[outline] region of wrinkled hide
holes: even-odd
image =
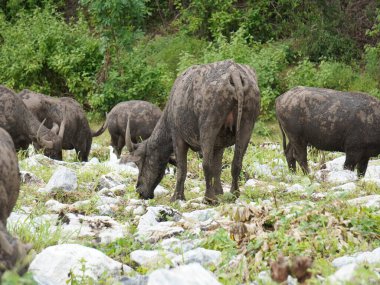
[[[115,153],[119,159],[122,151],[122,150],[125,145],[125,137],[128,120],[130,120],[130,125],[131,139],[133,143],[136,143],[147,139],[151,134],[158,121],[162,114],[162,111],[156,106],[146,101],[134,100],[122,102],[113,107],[109,114],[108,114],[105,122],[101,128],[93,136],[100,136],[107,128],[111,136],[111,145],[114,149]]]
[[[238,196],[238,178],[242,165],[242,160],[249,142],[255,121],[258,116],[260,107],[260,98],[256,75],[250,67],[229,60],[211,64],[197,65],[188,69],[176,79],[166,106],[161,117],[148,140],[136,145],[127,139],[127,145],[131,153],[125,160],[135,161],[140,170],[137,185],[137,190],[144,199],[153,198],[153,191],[162,178],[171,153],[174,151],[177,161],[177,178],[176,189],[172,200],[180,199],[184,200],[184,183],[187,171],[187,153],[189,148],[195,151],[201,151],[203,156],[203,167],[206,183],[206,200],[212,202],[216,200],[216,195],[223,193],[220,177],[223,152],[226,147],[235,144],[234,155],[232,166],[232,193]]]
[[[368,165],[369,157],[376,156],[380,153],[380,100],[363,93],[344,92],[327,89],[304,87],[295,87],[276,99],[276,113],[283,135],[283,145],[288,165],[291,170],[295,171],[297,161],[305,173],[309,172],[307,161],[307,144],[321,150],[346,152],[345,169],[353,170],[357,166],[359,176],[364,176]],[[285,143],[288,136],[289,144]]]
[[[24,90],[17,95],[20,97],[31,112],[42,122],[46,118],[44,125],[48,128],[53,128],[62,124],[64,117],[65,119],[65,129],[62,142],[62,149],[70,150],[74,148],[80,161],[87,161],[91,147],[92,139],[92,133],[84,111],[78,102],[71,98],[66,97],[58,98],[48,96],[28,90]]]
[[[16,149],[26,149],[32,142],[39,148],[44,148],[47,155],[52,158],[57,159],[62,159],[62,139],[58,133],[60,131],[59,125],[56,129],[56,133],[42,125],[40,121],[31,113],[21,99],[12,91],[4,86],[0,86],[0,127],[4,128],[11,136]],[[64,132],[64,128],[60,129]]]

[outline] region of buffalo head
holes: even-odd
[[[125,138],[125,142],[129,152],[128,156],[122,156],[120,163],[132,162],[136,163],[139,170],[138,181],[137,180],[136,190],[139,194],[141,198],[146,199],[150,199],[154,198],[154,190],[161,180],[165,173],[166,166],[168,162],[169,158],[162,158],[162,153],[157,149],[151,149],[149,145],[149,140],[147,140],[137,144],[134,144],[131,139],[130,131],[129,120],[128,120]]]
[[[65,116],[60,126],[54,123],[52,128],[48,129],[43,126],[46,119],[43,120],[38,129],[36,137],[36,142],[35,147],[38,149],[44,149],[44,154],[49,157],[58,160],[62,160],[62,143],[65,127],[66,118]]]

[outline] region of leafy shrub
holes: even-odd
[[[312,63],[308,60],[304,60],[288,72],[286,78],[287,86],[289,89],[297,86],[309,86],[334,89],[344,91],[359,91],[368,93],[374,96],[379,96],[380,89],[379,91],[377,82],[367,74],[363,73],[348,65],[343,63],[332,61],[323,61],[318,65]]]
[[[93,89],[94,78],[102,60],[99,41],[88,34],[88,28],[86,23],[80,19],[75,25],[67,25],[59,15],[48,10],[41,10],[37,9],[32,14],[20,13],[16,22],[11,24],[0,17],[0,36],[3,40],[0,44],[0,82],[17,90],[27,88],[47,94],[59,96],[66,95],[73,96],[81,102],[86,101],[87,93]]]
[[[119,61],[113,64],[108,71],[108,76],[105,81],[98,86],[98,90],[90,95],[90,102],[96,112],[104,112],[108,111],[119,102],[131,100],[144,100],[149,101],[158,105],[162,105],[166,100],[171,80],[170,76],[164,66],[160,65],[153,66],[148,64],[144,55],[139,50],[135,49],[130,52],[125,52],[119,57]]]

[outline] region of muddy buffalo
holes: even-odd
[[[276,113],[283,136],[283,145],[287,162],[290,169],[295,171],[297,161],[305,173],[309,172],[307,161],[307,146],[311,145],[321,150],[346,152],[346,159],[344,165],[345,169],[353,170],[357,166],[358,176],[364,176],[368,165],[369,158],[380,154],[380,100],[363,93],[345,92],[319,88],[301,87],[296,87],[276,98]],[[289,144],[285,143],[288,136]]]
[[[231,191],[238,196],[238,178],[242,166],[242,162],[260,107],[260,98],[256,75],[250,67],[229,60],[210,64],[192,66],[176,79],[171,92],[170,97],[161,117],[149,139],[137,145],[132,143],[129,135],[129,126],[127,126],[127,136],[126,143],[130,153],[123,161],[135,161],[140,171],[137,184],[137,191],[143,199],[153,198],[155,188],[162,179],[171,154],[174,150],[177,161],[177,179],[176,188],[172,200],[180,199],[185,200],[184,183],[187,172],[187,153],[189,148],[203,153],[203,169],[206,181],[206,190],[205,199],[212,202],[216,200],[216,195],[223,193],[220,177],[223,152],[226,147],[235,144],[234,155],[232,166],[232,182]]]
[[[130,125],[131,139],[133,143],[136,143],[146,139],[150,136],[153,130],[162,114],[162,111],[156,106],[146,101],[134,100],[125,102],[122,102],[113,107],[109,114],[107,114],[105,122],[99,130],[95,132],[94,136],[99,136],[108,128],[111,138],[111,144],[117,157],[120,158],[122,150],[125,145],[125,139],[127,124],[130,119]]]
[[[44,125],[49,128],[56,127],[62,123],[64,117],[66,118],[65,127],[62,143],[62,149],[75,149],[78,157],[81,161],[87,161],[91,147],[93,133],[90,128],[89,124],[84,111],[78,102],[71,98],[65,97],[57,98],[48,96],[28,90],[24,90],[18,94],[30,111],[41,121],[45,120]]]
[[[61,125],[56,125],[50,129],[46,128],[28,109],[21,99],[11,90],[3,86],[0,86],[0,127],[4,128],[11,136],[17,150],[22,149],[26,149],[32,142],[39,148],[45,148],[45,154],[54,159],[62,159],[62,139],[65,128],[65,118]]]
[[[16,203],[19,193],[20,182],[18,162],[14,145],[11,137],[4,129],[0,128],[0,279],[2,273],[6,270],[14,267],[19,259],[21,259],[25,256],[29,246],[25,246],[9,234],[6,228],[7,219]],[[21,274],[26,271],[26,267],[22,266],[18,272]]]

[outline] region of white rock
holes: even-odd
[[[100,163],[99,159],[96,157],[92,157],[87,163],[87,164],[92,165],[96,165]]]
[[[112,172],[100,177],[98,187],[99,189],[108,188],[108,189],[124,184],[122,183],[125,179],[118,174],[119,173]]]
[[[138,240],[143,241],[155,242],[161,239],[171,237],[184,231],[183,227],[176,226],[176,223],[172,221],[164,221],[170,218],[170,220],[178,221],[182,216],[176,211],[168,207],[160,206],[155,207],[147,207],[147,213],[143,215],[140,219],[137,229],[137,233],[136,233]]]
[[[350,192],[354,191],[356,188],[356,184],[352,182],[348,183],[334,187],[331,189],[335,191],[337,190],[339,191]]]
[[[170,192],[170,191],[159,185],[155,188],[154,193],[154,198],[157,198],[167,196]]]
[[[365,178],[370,179],[380,179],[380,165],[369,165],[367,168],[365,176]]]
[[[344,156],[341,156],[331,161],[326,162],[326,170],[333,171],[338,171],[343,170],[343,166],[346,158],[345,154]]]
[[[81,200],[83,201],[78,201],[72,204],[72,207],[76,208],[76,209],[81,207],[86,206],[91,204],[91,200]]]
[[[369,263],[380,263],[380,247],[370,252],[360,252],[350,256],[344,256],[334,259],[332,262],[333,265],[338,268],[352,263],[360,263],[364,262]]]
[[[245,187],[254,187],[258,186],[261,182],[258,180],[254,179],[250,179],[248,180],[247,180],[244,186]]]
[[[212,273],[204,269],[201,265],[195,263],[193,264],[185,265],[177,267],[171,270],[164,269],[160,269],[153,272],[149,275],[148,284],[146,285],[220,285],[220,284]]]
[[[146,209],[145,206],[141,205],[139,206],[133,210],[133,215],[138,215],[140,216],[145,214],[146,213]]]
[[[77,276],[82,276],[82,260],[85,260],[85,270],[84,275],[96,281],[105,274],[117,278],[124,272],[132,272],[131,268],[116,261],[108,257],[101,252],[95,249],[86,247],[76,244],[60,244],[62,245],[50,246],[37,255],[30,265],[29,270],[35,276],[37,280],[44,280],[50,282],[47,284],[62,285],[66,285],[66,282],[69,278],[69,273],[72,272]]]
[[[67,204],[59,203],[61,202],[51,199],[46,202],[45,205],[47,209],[48,210],[55,213],[59,213],[63,210],[69,207],[69,205]]]
[[[335,184],[344,184],[349,182],[356,181],[358,178],[355,172],[347,170],[332,171],[330,172],[326,170],[321,170],[316,172],[316,178],[321,181],[324,181]]]
[[[75,240],[75,238],[92,237],[98,242],[107,244],[125,236],[127,232],[128,226],[127,224],[121,224],[111,218],[107,216],[89,216],[79,215],[68,213],[65,218],[66,223],[62,224],[62,229],[63,233]]]
[[[365,196],[349,200],[347,202],[352,205],[369,207],[378,208],[380,208],[380,195],[367,195],[369,196]]]
[[[197,194],[201,192],[201,191],[200,187],[195,187],[191,189],[190,192]]]
[[[295,184],[287,188],[287,192],[291,193],[294,192],[304,192],[305,190],[305,189],[302,185],[298,184]]]
[[[146,267],[150,267],[156,265],[160,265],[164,263],[168,263],[168,261],[176,258],[178,256],[168,251],[158,250],[136,250],[130,253],[130,259],[138,264],[138,265]]]
[[[264,164],[261,164],[257,162],[254,162],[253,166],[255,170],[255,176],[259,176],[257,177],[263,176],[267,176],[272,177],[272,173],[271,169],[268,165]]]
[[[351,263],[344,266],[343,266],[332,275],[328,277],[329,284],[342,284],[342,282],[347,281],[348,281],[353,277],[357,264],[355,263]]]
[[[77,181],[77,176],[75,172],[74,171],[63,166],[60,166],[53,174],[48,183],[45,187],[41,189],[41,192],[51,192],[59,190],[68,191],[74,191],[76,190],[78,186]]]
[[[378,187],[380,187],[380,179],[374,178],[363,178],[361,181],[364,183],[372,183],[374,184]]]
[[[172,261],[176,264],[182,264],[198,263],[205,266],[207,265],[211,265],[211,264],[215,266],[219,264],[221,260],[221,253],[220,251],[204,249],[205,248],[197,248],[186,252],[182,255],[177,257]]]
[[[217,212],[213,209],[209,208],[211,209],[197,210],[191,212],[183,213],[183,217],[190,220],[197,222],[202,222],[206,221],[210,219],[214,219],[217,215]]]
[[[201,242],[202,241],[197,239],[195,240],[181,240],[177,238],[173,237],[174,238],[165,239],[160,242],[159,247],[161,247],[165,250],[177,253],[183,253],[193,249],[197,247]]]
[[[21,183],[28,184],[32,184],[43,185],[44,183],[44,181],[40,178],[38,177],[34,174],[30,172],[24,171],[20,171],[20,177]]]

